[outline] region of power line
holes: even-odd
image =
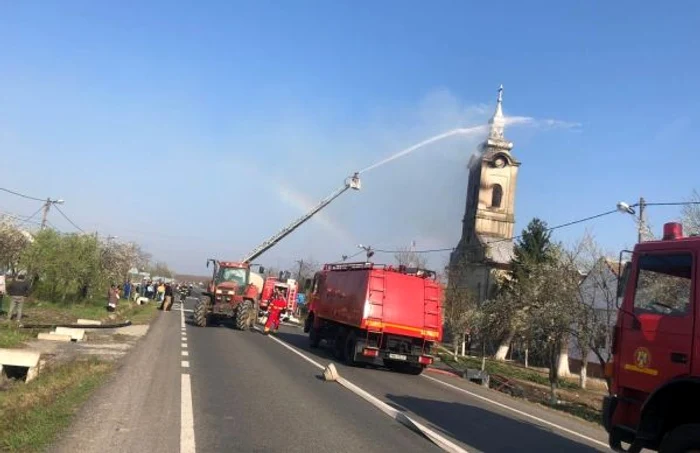
[[[40,212],[45,208],[42,206],[30,216],[25,219],[22,223],[29,222],[37,224],[40,224],[40,222],[31,222],[31,218],[32,219]]]
[[[5,217],[13,219],[18,220],[20,225],[27,223],[31,223],[37,225],[41,222],[31,220],[37,213],[41,211],[41,208],[31,216],[24,216],[11,213],[10,212],[0,211],[0,217]]]
[[[652,203],[648,203],[644,202],[645,206],[673,206],[694,205],[700,205],[700,202],[664,202]],[[634,205],[638,205],[638,202],[637,204]]]
[[[0,191],[3,191],[23,198],[32,200],[37,201],[44,202],[45,200],[40,198],[34,197],[24,194],[8,189],[4,188],[0,188]]]
[[[78,230],[83,233],[85,233],[85,231],[74,223],[58,206],[54,204],[54,206],[59,213],[74,227]]]
[[[365,253],[365,250],[360,250],[360,251],[350,256],[344,255],[342,256],[341,260],[336,262],[337,263],[343,262],[353,258],[361,254],[361,253]]]
[[[618,209],[612,210],[597,214],[573,221],[568,222],[548,228],[544,231],[550,232],[559,229],[582,223],[602,217],[618,212]],[[422,250],[416,250],[411,253],[420,254],[453,251],[458,247],[453,247],[451,248],[432,249]],[[511,237],[488,242],[488,245],[502,242],[513,241],[523,237],[521,235]],[[373,249],[374,251],[382,253],[398,253],[405,252],[405,250],[393,250]],[[688,204],[686,203],[678,203],[681,204]]]

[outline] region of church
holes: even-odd
[[[508,270],[513,257],[513,241],[515,218],[515,196],[518,170],[521,163],[512,155],[513,143],[507,140],[504,135],[506,122],[503,112],[503,85],[498,89],[498,96],[495,111],[489,122],[488,138],[479,146],[478,154],[472,157],[469,163],[469,172],[465,210],[461,238],[457,246],[450,256],[450,278],[458,278],[460,283],[473,291],[480,302],[493,296],[493,291],[498,280]]]

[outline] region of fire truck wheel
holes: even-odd
[[[355,352],[357,341],[356,333],[352,332],[346,337],[343,360],[347,365],[352,366],[356,366],[357,363],[355,359]]]
[[[321,339],[317,328],[311,327],[309,333],[309,346],[312,348],[316,348],[319,346]]]
[[[659,449],[659,453],[682,453],[694,451],[700,451],[700,424],[685,424],[677,427],[668,433],[663,439]]]
[[[248,330],[251,325],[251,317],[255,316],[254,310],[254,306],[250,300],[245,300],[236,307],[235,312],[235,328],[238,330]]]
[[[333,344],[333,348],[332,352],[334,358],[340,361],[345,361],[345,347],[347,335],[344,331],[340,331],[336,336]]]
[[[206,327],[208,323],[208,317],[207,310],[208,300],[202,297],[196,304],[193,313],[193,319],[195,324],[200,327]]]

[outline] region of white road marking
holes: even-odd
[[[183,371],[181,375],[181,415],[180,420],[181,424],[180,431],[180,453],[196,453],[194,429],[193,408],[192,400],[191,381],[190,375]],[[185,320],[183,307],[180,308],[181,317],[181,328],[185,330]],[[189,368],[189,361],[181,361],[181,368]],[[188,356],[188,351],[181,351],[181,356]],[[187,343],[183,342],[180,347],[187,349]]]
[[[191,383],[190,374],[181,374],[181,415],[180,419],[181,423],[180,436],[180,453],[196,453],[195,443],[194,428],[192,400]]]
[[[452,453],[468,453],[467,451],[444,436],[407,416],[403,411],[397,410],[346,379],[340,377],[336,380],[342,386],[364,399],[390,417],[411,429],[416,429],[422,433],[443,450]],[[322,371],[325,367],[288,344],[272,336],[268,337],[295,354],[296,354]],[[260,330],[256,325],[255,329]]]
[[[584,435],[559,425],[527,413],[504,404],[490,399],[472,392],[453,385],[427,375],[421,375],[425,378],[457,391],[464,393],[478,399],[515,413],[551,427],[563,432],[567,433],[608,449],[608,444]]]

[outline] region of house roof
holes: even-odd
[[[619,277],[621,272],[621,267],[619,262],[618,261],[614,261],[608,258],[603,258],[604,262],[611,271],[616,277]]]
[[[509,264],[512,260],[514,256],[514,244],[512,240],[504,240],[503,238],[484,235],[477,235],[481,244],[485,246],[487,259],[496,263],[505,264]]]

